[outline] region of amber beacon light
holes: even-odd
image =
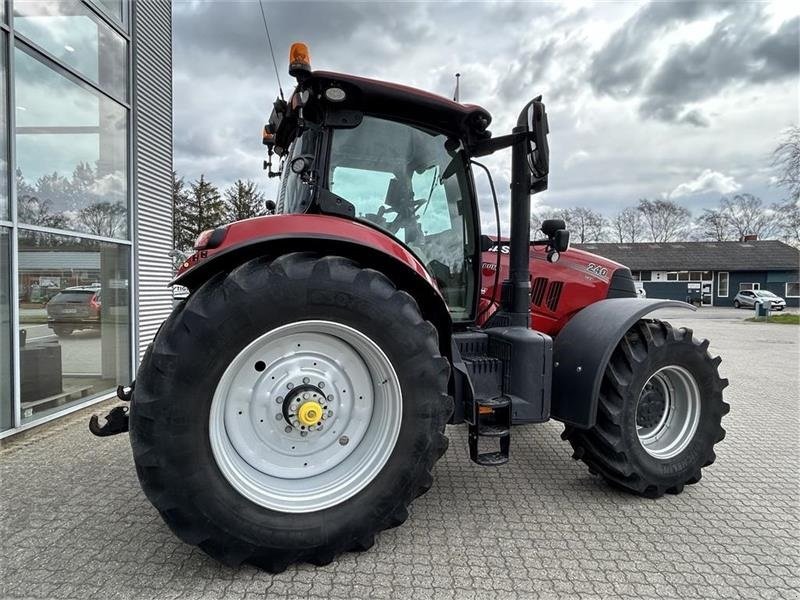
[[[289,56],[289,74],[295,77],[304,75],[311,72],[311,66],[310,55],[307,44],[300,42],[296,42],[291,45]]]

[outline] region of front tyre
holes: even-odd
[[[685,485],[699,482],[703,468],[715,461],[714,445],[724,439],[725,431],[721,426],[721,419],[729,410],[729,405],[723,401],[722,392],[728,381],[718,375],[719,358],[712,358],[708,352],[708,340],[697,341],[688,328],[676,329],[666,322],[641,320],[629,330],[615,349],[604,375],[599,398],[596,423],[590,430],[567,426],[562,436],[570,442],[574,450],[574,458],[582,460],[592,472],[598,473],[615,486],[648,497],[658,497],[666,493],[680,493]]]
[[[430,487],[432,466],[447,447],[443,428],[452,411],[452,399],[446,394],[450,363],[439,354],[437,333],[407,293],[397,290],[385,276],[344,258],[295,253],[273,260],[255,259],[202,285],[165,323],[140,366],[131,412],[131,439],[139,478],[145,493],[177,536],[229,565],[247,562],[278,572],[294,561],[328,564],[338,552],[369,549],[376,533],[404,522],[410,502]]]

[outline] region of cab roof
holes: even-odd
[[[483,139],[491,136],[487,128],[491,121],[491,114],[485,109],[475,104],[462,104],[438,95],[404,85],[351,75],[326,71],[313,71],[303,84],[312,86],[318,94],[323,94],[328,87],[341,87],[346,93],[346,98],[342,104],[347,108],[383,117],[397,119],[451,133],[470,139]]]

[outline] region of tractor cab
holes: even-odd
[[[282,176],[276,210],[277,214],[327,214],[352,219],[387,233],[416,256],[435,281],[455,323],[474,323],[480,290],[480,220],[470,159],[512,145],[511,135],[496,142],[487,128],[492,121],[489,112],[478,106],[461,104],[445,98],[400,85],[343,74],[311,70],[307,49],[300,43],[291,49],[291,72],[298,78],[298,85],[288,101],[277,99],[263,138],[271,159],[266,163],[272,175]],[[277,155],[283,168],[272,171],[272,155]],[[546,165],[539,165],[544,173],[542,189],[546,187]],[[529,142],[525,147],[528,155],[537,145]],[[532,164],[535,159],[526,155],[525,160]],[[540,141],[547,134],[539,132]]]
[[[321,116],[322,127],[305,119],[302,127],[295,124],[294,138],[286,150],[276,212],[283,214],[309,213],[328,214],[356,220],[389,234],[412,252],[436,280],[455,320],[469,319],[476,303],[478,217],[471,178],[462,142],[453,132],[449,133],[368,113],[350,111],[352,124],[345,127],[326,125],[325,112]],[[320,109],[328,110],[327,102]]]

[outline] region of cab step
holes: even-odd
[[[473,462],[483,466],[498,466],[508,462],[510,446],[511,412],[511,401],[506,397],[501,396],[496,398],[486,399],[475,399],[475,409],[474,420],[469,426],[469,447],[470,457]],[[488,440],[496,440],[495,451],[483,451],[481,445],[488,445]],[[485,444],[480,443],[485,440]]]

